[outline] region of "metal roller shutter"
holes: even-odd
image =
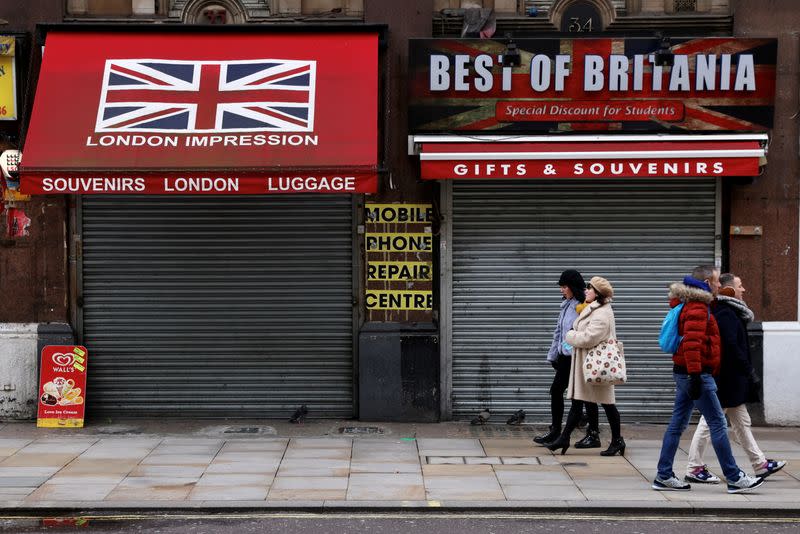
[[[307,404],[314,417],[351,417],[353,413],[352,201],[350,196],[307,196],[189,197],[116,197],[84,196],[82,208],[83,261],[82,266],[83,325],[84,341],[91,351],[88,404],[93,414],[216,417],[287,417],[299,404]]]
[[[532,421],[549,421],[549,388],[554,373],[545,360],[561,301],[556,283],[562,270],[576,267],[586,279],[595,274],[607,277],[615,287],[614,305],[618,334],[625,344],[629,383],[617,389],[618,404],[624,421],[666,421],[672,409],[673,389],[670,357],[659,350],[657,340],[661,321],[668,308],[666,298],[668,284],[681,279],[694,265],[714,263],[716,186],[714,179],[673,180],[657,180],[526,182],[500,182],[454,181],[452,204],[452,407],[454,419],[472,417],[480,408],[489,407],[494,414],[508,414],[523,407]]]

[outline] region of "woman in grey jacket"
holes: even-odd
[[[558,281],[563,299],[561,303],[558,319],[549,351],[547,355],[547,360],[555,370],[555,375],[550,390],[552,423],[547,434],[534,437],[534,442],[544,445],[556,439],[561,434],[564,409],[564,395],[569,383],[570,370],[572,357],[570,352],[564,347],[565,335],[571,328],[579,313],[575,308],[585,301],[584,290],[586,285],[582,276],[578,271],[572,269],[563,271]]]
[[[589,304],[581,312],[572,329],[565,334],[566,344],[572,348],[573,358],[567,397],[571,399],[572,403],[565,427],[560,437],[546,446],[551,450],[561,449],[562,456],[569,447],[570,434],[575,428],[584,405],[597,407],[598,403],[602,404],[610,425],[612,436],[612,443],[606,450],[601,452],[601,456],[612,456],[618,453],[624,455],[626,444],[621,435],[620,416],[615,404],[615,386],[611,384],[603,384],[587,383],[583,376],[582,363],[589,351],[603,341],[616,337],[615,318],[611,303],[614,293],[612,285],[604,278],[595,276],[590,280],[585,293],[585,302]]]

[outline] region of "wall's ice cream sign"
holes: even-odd
[[[82,346],[57,346],[52,345],[43,347],[41,364],[38,407],[37,427],[83,427],[87,378],[86,373],[88,361],[88,350]]]

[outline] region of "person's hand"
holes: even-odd
[[[690,374],[690,384],[688,392],[691,399],[694,400],[698,400],[702,395],[702,379],[700,374]]]
[[[749,376],[748,374],[748,379],[751,385],[756,385],[760,384],[761,380],[761,379],[754,369],[751,369]]]

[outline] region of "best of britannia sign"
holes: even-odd
[[[715,38],[671,39],[669,65],[659,60],[660,40],[647,38],[613,39],[522,39],[514,41],[521,54],[519,66],[503,65],[507,42],[487,40],[412,40],[410,44],[411,84],[410,129],[412,133],[471,132],[480,131],[487,134],[527,132],[537,133],[585,131],[683,133],[697,131],[761,132],[771,128],[774,102],[777,43],[775,39]]]

